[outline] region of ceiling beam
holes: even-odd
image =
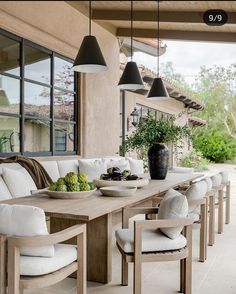
[[[231,43],[235,43],[236,41],[236,33],[221,32],[193,31],[161,30],[160,33],[160,37],[161,39],[170,40],[181,40],[198,41],[221,42]],[[133,32],[133,37],[144,38],[156,38],[158,32],[154,29],[134,29]],[[117,28],[117,32],[116,33],[117,37],[130,37],[130,28]]]
[[[203,23],[203,16],[204,12],[186,11],[160,11],[160,22],[179,23]],[[130,10],[93,10],[92,17],[94,20],[113,21],[130,21]],[[157,13],[155,10],[149,11],[134,11],[133,16],[134,21],[153,22],[157,22]],[[236,24],[236,12],[227,12],[228,18],[227,24]]]

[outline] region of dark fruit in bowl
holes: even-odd
[[[112,168],[108,168],[107,171],[108,174],[111,175],[115,173],[120,173],[121,175],[121,171],[120,168],[116,167],[110,167]]]
[[[122,173],[120,172],[114,171],[116,172],[113,172],[111,176],[113,177],[111,178],[118,177],[122,177]]]
[[[130,180],[137,180],[140,178],[136,175],[130,175],[125,178],[129,181]]]

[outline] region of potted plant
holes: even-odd
[[[155,120],[152,116],[148,115],[147,119],[139,122],[135,131],[130,135],[129,135],[125,141],[124,146],[125,151],[133,150],[140,153],[140,150],[148,150],[148,162],[151,179],[165,179],[168,170],[169,158],[169,151],[165,143],[175,143],[180,140],[186,137],[190,136],[190,129],[186,126],[179,126],[174,123],[175,119],[173,116],[167,119]]]

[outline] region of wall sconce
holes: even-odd
[[[129,130],[133,127],[132,126],[136,127],[137,126],[139,122],[140,116],[139,112],[136,107],[135,107],[133,111],[132,111],[130,115],[127,119],[127,131],[131,131]]]

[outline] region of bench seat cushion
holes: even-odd
[[[171,239],[164,235],[160,230],[156,229],[144,229],[142,232],[142,252],[155,252],[162,251],[175,250],[180,249],[186,246],[186,238],[181,234],[176,238],[175,239]],[[133,253],[134,249],[134,233],[133,229],[120,229],[116,231],[116,238],[117,242],[124,252],[129,253]]]
[[[20,259],[20,274],[26,276],[36,276],[48,274],[56,271],[68,265],[77,260],[77,250],[75,246],[71,245],[60,244],[57,244],[53,247],[55,247],[55,252],[54,256],[49,258],[43,257],[39,257],[21,256]]]

